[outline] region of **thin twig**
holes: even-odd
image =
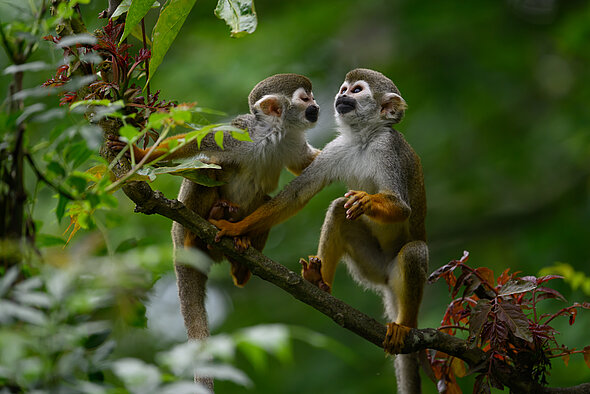
[[[59,194],[72,201],[76,200],[78,199],[71,194],[62,187],[53,183],[49,180],[47,178],[38,168],[35,163],[32,157],[29,153],[26,153],[25,156],[31,167],[35,173],[38,179],[45,183],[47,185],[54,190]]]

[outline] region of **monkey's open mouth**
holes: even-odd
[[[345,114],[354,110],[356,106],[356,100],[345,96],[342,96],[337,99],[335,103],[335,107],[338,113],[341,114]]]
[[[305,117],[308,121],[313,123],[317,121],[318,119],[319,111],[319,107],[312,105],[307,108],[305,112]]]

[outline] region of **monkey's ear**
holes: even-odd
[[[257,107],[266,115],[278,117],[282,116],[283,110],[283,106],[281,101],[279,97],[275,95],[266,95],[256,102],[255,107]]]
[[[407,107],[405,100],[399,95],[395,93],[385,93],[382,98],[381,109],[380,114],[381,118],[391,120],[397,123],[401,120]]]

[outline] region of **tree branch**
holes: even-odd
[[[133,181],[126,184],[122,188],[124,192],[136,205],[135,212],[147,214],[159,214],[177,222],[206,242],[233,259],[246,265],[253,274],[283,289],[299,300],[328,316],[339,325],[353,332],[377,346],[382,347],[386,332],[386,327],[371,317],[361,312],[306,281],[298,274],[275,262],[253,248],[249,248],[246,252],[242,253],[236,250],[232,241],[227,238],[215,243],[217,228],[178,201],[167,199],[160,191],[153,191],[146,182]],[[456,357],[466,362],[471,371],[476,371],[485,364],[488,355],[482,350],[473,346],[464,340],[444,333],[432,328],[412,329],[407,337],[401,353],[409,353],[427,349],[434,349]],[[568,388],[546,388],[531,381],[530,376],[523,376],[510,367],[501,381],[515,393],[581,393],[590,391],[590,383]],[[106,134],[116,134],[120,125],[117,120],[102,120],[100,124]],[[128,160],[123,160],[112,168],[117,177],[123,176],[130,168]],[[114,153],[103,147],[102,154],[110,161],[115,157]]]

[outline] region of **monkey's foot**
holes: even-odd
[[[387,324],[387,331],[385,339],[383,345],[385,352],[389,354],[399,354],[403,348],[405,343],[405,339],[410,333],[411,327],[400,325],[396,323],[392,322]]]
[[[242,253],[248,249],[251,245],[251,241],[249,237],[247,236],[238,236],[234,237],[234,246],[238,251]]]
[[[247,283],[251,276],[251,272],[247,266],[241,263],[234,261],[230,260],[231,268],[231,274],[234,284],[238,287],[244,287],[246,283]]]
[[[230,202],[226,200],[221,199],[216,202],[211,208],[208,217],[209,220],[219,220],[223,219],[232,222],[238,221],[237,215],[239,206]]]
[[[321,259],[313,256],[309,256],[309,262],[302,258],[299,261],[302,266],[302,275],[304,279],[310,282],[324,291],[331,293],[331,289],[329,285],[324,281],[321,272]]]

